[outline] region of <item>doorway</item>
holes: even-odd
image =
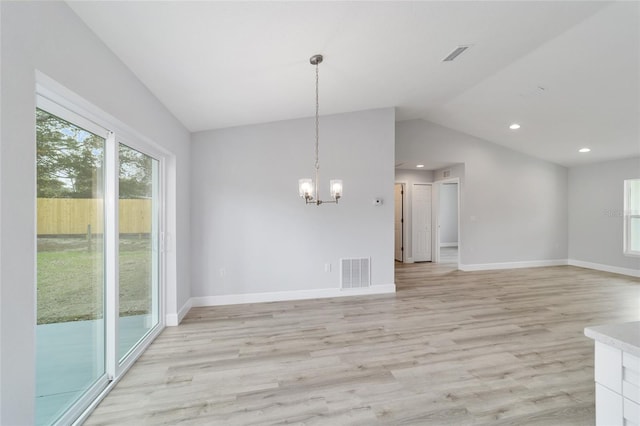
[[[437,216],[435,219],[437,230],[435,238],[434,250],[436,250],[436,262],[446,264],[459,264],[460,239],[459,224],[459,182],[457,178],[450,180],[437,183],[437,202],[435,208],[435,212]]]
[[[35,424],[71,424],[87,413],[87,409],[118,380],[162,329],[161,300],[162,258],[160,246],[162,192],[161,183],[163,156],[122,131],[117,133],[85,117],[80,109],[69,108],[38,94],[36,112],[36,149],[37,191],[36,195],[37,263],[35,288],[36,302],[36,377]]]

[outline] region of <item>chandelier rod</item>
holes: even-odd
[[[316,72],[316,81],[315,94],[316,98],[315,113],[315,193],[318,201],[320,200],[319,191],[319,127],[319,63],[322,62],[323,57],[318,55],[313,62],[315,62]]]
[[[315,168],[319,170],[319,62],[316,62],[316,83],[315,94],[316,98],[315,111],[315,131],[316,135],[315,146]]]
[[[299,179],[299,195],[305,199],[305,203],[319,205],[326,203],[332,203],[337,204],[342,195],[342,181],[339,179],[330,180],[330,191],[332,200],[328,201],[323,201],[320,196],[319,179],[319,171],[320,167],[319,158],[319,65],[323,60],[323,56],[319,54],[310,57],[310,63],[316,67],[315,106],[315,182],[311,182],[311,179]]]

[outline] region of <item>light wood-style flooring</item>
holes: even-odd
[[[231,425],[300,424],[309,425],[478,425],[590,425],[594,423],[593,342],[582,334],[584,326],[640,320],[640,279],[566,266],[466,273],[453,270],[455,266],[424,264],[396,265],[397,293],[393,295],[341,298],[192,309],[179,327],[167,328],[87,420],[88,425],[140,425],[144,424]]]

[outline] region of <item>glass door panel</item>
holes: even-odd
[[[159,323],[159,302],[158,298],[159,278],[159,268],[158,233],[159,227],[158,212],[159,162],[155,159],[123,144],[119,144],[119,309],[118,354],[120,361]]]
[[[105,374],[105,358],[104,287],[105,280],[103,232],[104,226],[104,166],[105,138],[77,125],[38,108],[36,112],[37,175],[37,288],[36,369],[36,424],[51,424],[57,419]]]

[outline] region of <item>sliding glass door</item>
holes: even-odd
[[[119,135],[73,111],[39,96],[36,117],[37,176],[37,307],[36,424],[70,423],[79,417],[95,398],[122,375],[162,326],[160,312],[161,264],[159,238],[161,226],[160,199],[161,162],[141,149],[119,141]]]
[[[74,124],[39,108],[36,113],[37,139],[37,355],[36,424],[50,424],[58,418],[101,378],[106,384],[105,371],[104,247],[102,235],[104,224],[104,157],[107,131],[84,121],[83,126]]]
[[[157,303],[159,291],[158,258],[158,176],[159,164],[157,160],[124,144],[119,144],[119,290],[119,332],[118,355],[120,362],[154,326],[159,322]]]

